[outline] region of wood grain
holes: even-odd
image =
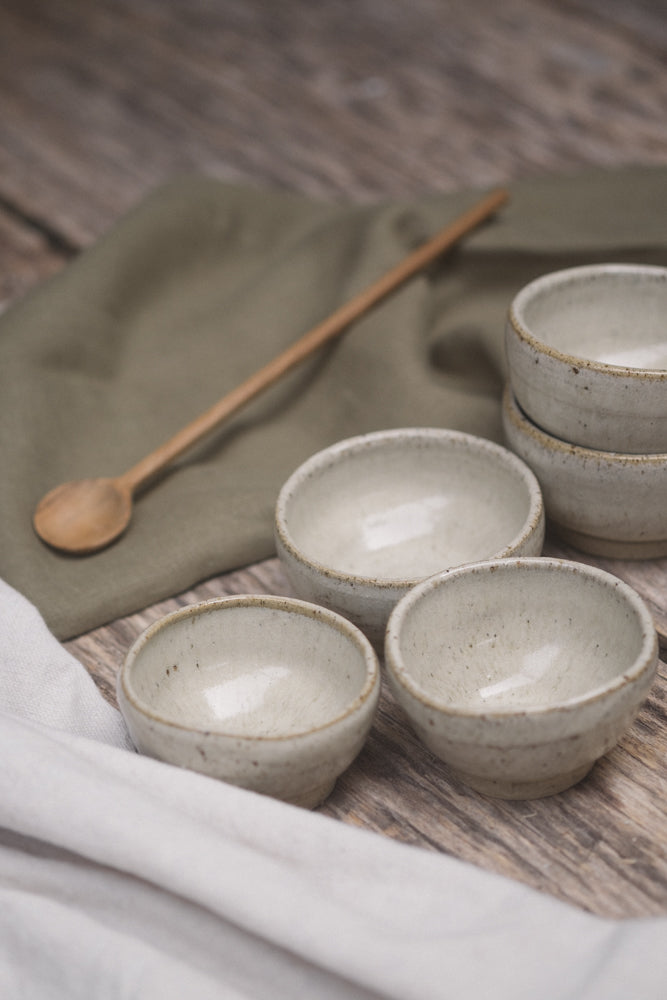
[[[69,260],[69,254],[61,248],[52,246],[49,238],[37,228],[32,227],[28,221],[10,211],[5,211],[0,204],[0,303],[4,304],[21,296],[34,284],[56,273]]]
[[[361,200],[409,197],[464,187],[501,185],[542,172],[634,163],[667,164],[667,10],[649,0],[477,0],[330,0],[325,4],[288,0],[273,5],[262,0],[105,0],[91,5],[72,0],[3,0],[0,16],[0,293],[11,299],[59,268],[156,184],[179,172],[197,170],[229,180],[276,186],[323,197]],[[504,803],[483,798],[462,786],[418,743],[386,689],[368,744],[321,810],[330,816],[503,873],[602,915],[636,916],[667,911],[666,671],[664,666],[633,729],[581,785],[555,797],[528,803]],[[66,644],[86,665],[107,699],[114,702],[115,675],[128,645],[149,622],[180,605],[226,593],[290,593],[278,562],[271,560],[203,583],[195,589]],[[598,563],[628,581],[645,597],[667,650],[667,560],[629,563],[589,559],[550,538],[546,551]]]
[[[377,719],[362,754],[339,780],[332,795],[321,809],[324,814],[424,848],[445,852],[520,881],[603,916],[618,917],[654,914],[667,911],[667,667],[661,662],[658,678],[633,728],[579,786],[558,795],[528,802],[507,802],[485,798],[466,787],[418,741],[387,687],[383,687]],[[238,593],[292,593],[277,560],[271,560],[254,567],[221,576],[176,597],[65,644],[88,667],[106,698],[115,705],[115,677],[127,649],[143,628],[167,612],[197,600]],[[622,573],[654,607],[667,590],[667,560],[660,560],[646,577],[641,574],[641,564]],[[565,558],[581,558],[581,554],[550,540],[544,551]]]
[[[363,199],[407,196],[471,185],[492,186],[548,169],[569,171],[585,166],[667,160],[666,77],[657,27],[666,20],[657,13],[627,18],[627,4],[554,4],[547,0],[470,1],[466,0],[329,0],[325,5],[298,0],[272,4],[259,0],[231,0],[215,5],[202,0],[120,0],[96,3],[85,11],[77,0],[5,0],[0,7],[0,195],[78,246],[88,243],[156,183],[177,172],[203,170],[229,180],[276,185],[316,195]]]

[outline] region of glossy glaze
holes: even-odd
[[[538,797],[561,791],[580,780],[630,725],[651,685],[657,665],[657,638],[650,614],[638,595],[620,580],[596,568],[554,559],[517,559],[485,561],[438,575],[416,587],[398,604],[389,620],[386,643],[386,663],[390,685],[420,738],[465,781],[483,793],[508,798]]]
[[[564,440],[593,449],[637,454],[667,452],[667,268],[643,265],[601,264],[567,269],[542,276],[524,287],[516,296],[510,307],[505,338],[509,376],[515,396],[528,416],[543,429]]]
[[[503,425],[508,446],[518,454],[535,473],[541,485],[548,519],[562,537],[582,550],[592,554],[621,558],[655,558],[667,555],[667,455],[640,455],[603,452],[571,445],[546,433],[529,420],[519,407],[508,386],[503,397]]]
[[[337,610],[358,624],[376,642],[382,642],[387,617],[398,598],[417,582],[445,568],[492,555],[541,552],[544,534],[544,513],[539,487],[531,471],[507,450],[488,441],[458,432],[436,429],[403,429],[363,435],[337,444],[313,456],[297,470],[282,488],[276,507],[276,547],[297,594]]]
[[[300,805],[313,806],[325,799],[337,777],[357,755],[372,723],[379,690],[379,668],[375,654],[364,636],[348,622],[327,610],[284,598],[246,596],[214,600],[177,611],[149,628],[130,649],[118,678],[118,701],[139,751]]]

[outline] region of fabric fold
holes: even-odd
[[[6,584],[0,583],[0,954],[0,986],[4,996],[47,996],[52,1000],[194,997],[227,1000],[288,1000],[299,995],[331,1000],[439,1000],[458,997],[472,1000],[625,1000],[629,996],[660,1000],[666,974],[665,919],[605,921],[521,885],[446,856],[394,842],[386,838],[132,753],[121,717],[103,699],[84,670],[49,634],[33,605]],[[60,687],[51,683],[56,669],[68,680]]]
[[[480,197],[476,191],[431,195],[415,202],[357,205],[325,203],[283,192],[246,188],[203,177],[179,178],[154,192],[95,245],[0,316],[0,450],[10,474],[0,481],[0,575],[35,603],[58,638],[68,638],[191,587],[196,582],[273,555],[272,514],[279,487],[303,459],[336,440],[374,429],[420,425],[450,427],[501,440],[499,397],[504,376],[503,328],[509,301],[522,284],[543,271],[593,260],[637,260],[667,264],[667,240],[662,219],[667,183],[665,168],[638,168],[565,177],[544,177],[511,185],[509,204],[454,251],[400,289],[356,324],[340,339],[232,419],[139,499],[129,530],[117,544],[93,556],[71,559],[45,547],[32,531],[31,516],[42,495],[61,481],[122,473],[375,278]]]

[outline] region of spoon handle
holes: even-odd
[[[508,200],[508,193],[501,188],[491,192],[415,250],[373,283],[352,298],[203,413],[118,478],[132,493],[261,392],[272,385],[291,369],[341,333],[354,321],[401,284],[427,265],[500,208]]]

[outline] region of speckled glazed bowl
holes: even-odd
[[[336,614],[300,601],[277,597],[241,596],[203,602],[172,613],[149,627],[130,648],[118,677],[118,701],[132,738],[139,752],[302,806],[315,807],[327,797],[337,778],[359,753],[371,726],[379,694],[379,666],[375,652],[360,631]]]
[[[386,641],[386,664],[390,686],[420,739],[462,780],[483,794],[510,799],[536,798],[560,792],[584,778],[596,760],[610,750],[630,726],[650,688],[657,667],[658,643],[651,617],[641,598],[628,585],[600,569],[548,557],[485,561],[452,570],[423,582],[400,601],[389,619]]]
[[[540,489],[532,472],[514,454],[492,442],[456,431],[413,428],[375,432],[340,442],[308,459],[284,484],[276,505],[276,549],[297,595],[338,611],[359,626],[376,645],[382,645],[388,615],[400,597],[417,582],[445,568],[486,557],[541,553],[544,536],[544,512]]]
[[[544,275],[522,288],[511,304],[506,330],[506,349],[510,383],[523,411],[540,427],[559,438],[588,448],[626,453],[667,453],[667,268],[635,264],[600,264],[572,268]]]
[[[538,477],[543,493],[547,517],[561,537],[583,551],[593,554],[619,558],[656,558],[667,554],[667,455],[640,455],[595,451],[570,444],[548,434],[531,422],[518,405],[510,389],[506,388],[503,400],[503,425],[508,446],[520,456]]]

